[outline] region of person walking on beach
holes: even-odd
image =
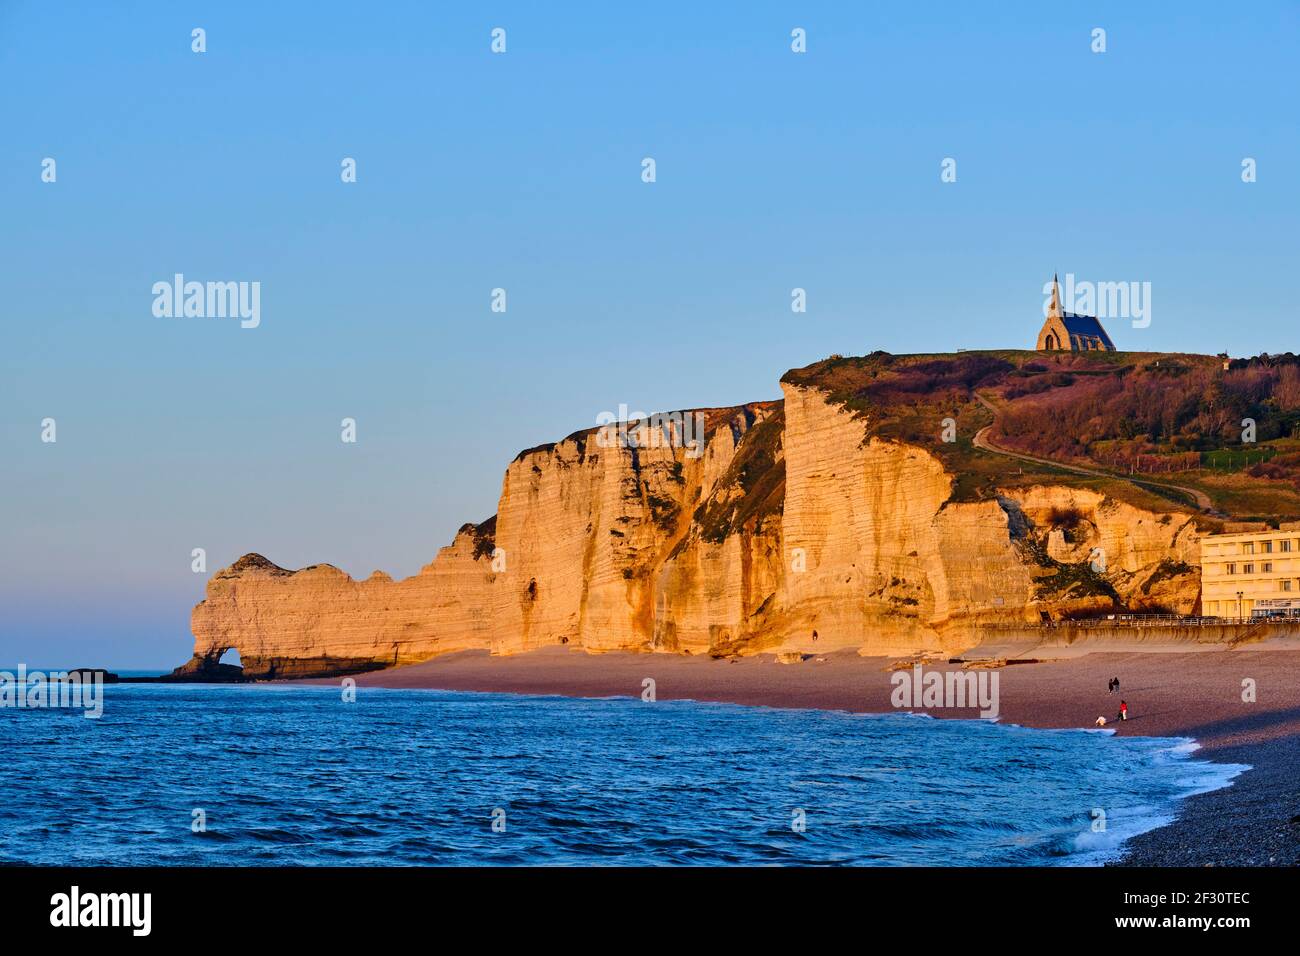
[[[1118,716],[1122,720],[1127,720],[1127,714],[1128,710],[1127,705],[1125,701],[1121,700],[1121,703]]]
[[[1108,681],[1108,692],[1112,694],[1115,692],[1116,679],[1113,678]]]

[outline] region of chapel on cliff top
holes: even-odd
[[[1050,351],[1060,350],[1077,351],[1099,350],[1104,351],[1116,351],[1115,346],[1097,318],[1066,312],[1061,308],[1059,281],[1054,274],[1051,299],[1047,317],[1038,335],[1036,349]]]

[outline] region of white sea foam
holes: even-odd
[[[1178,806],[1186,798],[1230,786],[1237,776],[1249,769],[1250,765],[1221,763],[1189,759],[1201,746],[1192,738],[1171,738],[1170,745],[1153,749],[1150,754],[1157,765],[1177,762],[1185,767],[1186,773],[1174,779],[1173,784],[1181,790],[1174,795],[1175,803],[1168,808],[1139,804],[1107,810],[1106,829],[1097,833],[1090,829],[1077,835],[1073,841],[1073,854],[1061,862],[1069,866],[1100,865],[1120,857],[1127,841],[1141,834],[1168,825],[1176,819]],[[1097,728],[1088,732],[1113,734],[1114,730]]]

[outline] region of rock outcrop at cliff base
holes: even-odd
[[[624,444],[595,429],[520,454],[506,469],[497,515],[480,524],[466,524],[420,573],[400,581],[378,572],[360,581],[325,563],[291,571],[253,553],[214,574],[193,613],[194,657],[181,671],[192,676],[207,673],[230,647],[238,650],[246,676],[264,678],[348,673],[409,663],[474,647],[505,655],[558,644],[595,652],[615,650],[720,655],[775,653],[794,655],[852,648],[866,654],[956,653],[977,643],[981,628],[1119,607],[1191,612],[1199,594],[1196,520],[1186,509],[1145,510],[1085,487],[1021,482],[975,501],[954,493],[958,476],[932,447],[873,434],[870,418],[839,403],[824,389],[786,380],[783,400],[704,411],[704,451],[698,455],[671,429],[635,426]],[[1099,547],[1107,557],[1101,573],[1092,558]]]

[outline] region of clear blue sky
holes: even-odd
[[[1119,348],[1244,353],[1297,350],[1294,277],[1300,192],[1300,5],[1181,3],[758,3],[711,10],[700,4],[0,3],[0,302],[0,663],[171,667],[190,655],[189,614],[205,582],[190,571],[191,548],[206,547],[211,571],[252,550],[290,568],[327,560],[355,575],[415,573],[463,524],[494,513],[504,466],[518,450],[593,424],[600,411],[721,405],[777,397],[780,374],[828,355],[1030,346],[1041,320],[1042,285],[1053,273],[1153,283],[1151,328],[1110,327]],[[193,279],[261,281],[262,327],[243,331],[234,320],[154,318],[150,286],[178,271]],[[358,444],[339,442],[342,417],[358,419]],[[808,313],[790,313],[790,289],[807,288]],[[790,52],[791,28],[808,30],[808,54]],[[340,183],[342,157],[358,160],[358,183]],[[489,32],[505,27],[509,52],[492,55]],[[1240,182],[1242,157],[1258,160],[1258,183]],[[507,313],[489,311],[491,288],[507,288]],[[958,182],[939,182],[942,158],[958,160]],[[191,28],[206,28],[208,53],[191,53]],[[57,419],[57,444],[40,443],[44,417]],[[1107,53],[1090,52],[1092,28],[1107,29]],[[57,159],[57,183],[40,182],[42,158]],[[640,182],[644,156],[657,160],[657,183]]]

